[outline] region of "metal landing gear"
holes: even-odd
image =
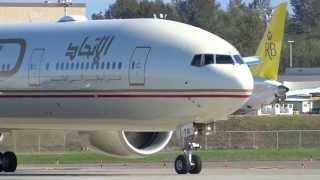
[[[177,174],[188,174],[186,173],[194,174],[198,174],[201,172],[202,168],[202,162],[199,156],[195,155],[192,154],[192,151],[196,149],[200,149],[202,147],[198,144],[193,142],[196,132],[194,129],[193,124],[189,124],[180,128],[180,131],[176,131],[178,136],[182,141],[182,145],[184,154],[177,157],[174,164],[175,170]]]
[[[15,154],[16,153],[10,152],[6,152],[4,153],[0,153],[0,173],[1,171],[8,172],[15,172],[17,167],[17,158]]]
[[[9,152],[1,153],[0,151],[0,172],[15,172],[17,168],[17,158],[14,152],[8,151]],[[0,132],[0,143],[2,143],[5,138],[5,136],[9,133],[7,132]]]
[[[186,173],[194,174],[198,174],[201,172],[202,168],[202,162],[199,156],[197,155],[193,155],[192,153],[192,149],[195,147],[192,147],[189,149],[184,150],[184,154],[177,157],[175,161],[175,170],[177,173],[178,174],[188,174]]]

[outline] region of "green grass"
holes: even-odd
[[[135,159],[118,158],[106,155],[93,153],[94,152],[68,152],[70,153],[56,154],[51,153],[45,154],[18,154],[18,160],[20,164],[55,164],[58,160],[60,164],[70,164],[93,163],[100,163],[101,161],[104,163],[147,162],[169,162],[173,161],[180,152],[170,152],[160,153],[145,158]],[[216,150],[195,152],[205,161],[282,161],[301,160],[308,159],[311,157],[314,159],[320,159],[320,149],[283,149],[279,150],[265,149],[259,150]]]
[[[320,129],[320,116],[301,115],[303,116],[284,116],[262,117],[236,117],[229,121],[220,121],[216,123],[217,130],[227,131],[232,130],[234,131],[239,130],[243,131],[248,130],[252,130],[256,131],[263,130],[309,130]],[[105,163],[115,163],[138,162],[172,162],[180,152],[171,152],[159,153],[155,155],[139,159],[133,159],[117,158],[101,154],[97,154],[92,152],[67,152],[69,153],[57,154],[52,153],[40,154],[18,154],[18,159],[21,164],[55,164],[57,160],[63,164],[99,163],[102,161]],[[308,159],[312,156],[315,159],[320,159],[320,148],[315,148],[311,149],[283,149],[277,150],[269,149],[247,150],[214,150],[197,152],[203,160],[208,161],[266,161],[270,160],[278,161],[299,160]],[[310,141],[314,141],[314,139],[310,139]],[[286,139],[288,142],[290,139]]]
[[[217,128],[220,130],[231,131],[242,130],[240,131],[249,130],[260,131],[275,130],[311,130],[320,129],[320,115],[301,115],[299,116],[268,116],[264,117],[262,116],[256,117],[258,116],[247,116],[233,117],[228,121],[220,121],[216,122]]]

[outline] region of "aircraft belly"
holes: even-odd
[[[51,98],[26,98],[28,99],[21,98],[8,101],[4,100],[0,101],[0,128],[33,129],[66,129],[85,130],[108,129],[152,130],[153,129],[173,130],[178,125],[195,121],[199,121],[222,120],[226,114],[232,114],[241,104],[244,99],[230,98],[151,98],[131,98],[127,99],[123,98]]]

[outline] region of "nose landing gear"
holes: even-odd
[[[182,144],[184,154],[178,156],[175,161],[175,170],[177,174],[188,174],[186,173],[194,174],[198,174],[201,172],[202,168],[202,162],[199,156],[197,155],[192,154],[192,151],[196,149],[200,149],[202,147],[198,144],[193,142],[194,138],[194,137],[196,133],[194,129],[193,124],[189,124],[180,128],[180,129],[181,130],[177,131],[178,138],[182,140],[181,146]]]
[[[192,154],[192,149],[199,147],[200,148],[199,144],[194,143],[190,143],[190,144],[189,148],[184,150],[184,154],[177,157],[175,161],[175,170],[177,173],[178,174],[188,174],[186,173],[194,174],[198,174],[201,172],[202,168],[202,162],[199,156],[197,155]]]

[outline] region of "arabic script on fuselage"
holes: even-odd
[[[75,44],[77,43],[70,42],[67,48],[65,55],[67,57],[72,61],[77,57],[86,57],[89,61],[89,59],[93,59],[94,62],[99,62],[101,58],[102,57],[107,55],[110,47],[114,39],[114,36],[105,36],[97,37],[93,38],[89,36],[86,36],[82,41],[80,44]]]

